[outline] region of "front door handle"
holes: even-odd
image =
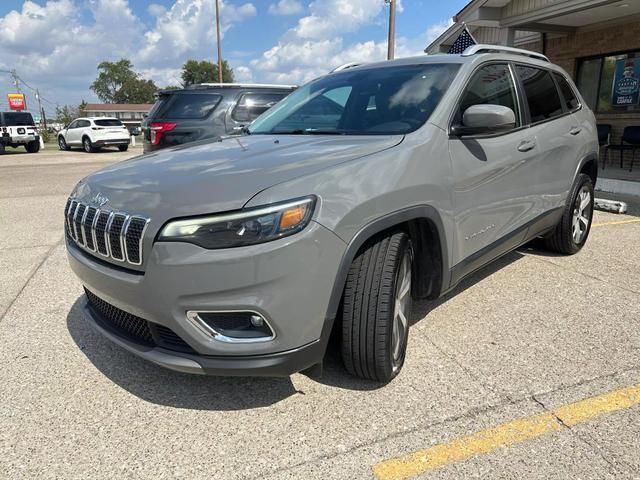
[[[517,147],[520,152],[526,152],[531,150],[535,148],[536,144],[537,143],[533,140],[525,140],[520,143],[518,147]]]
[[[572,127],[569,133],[574,136],[579,134],[580,133],[582,129],[579,127]]]

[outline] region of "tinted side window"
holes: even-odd
[[[216,107],[220,101],[221,96],[217,94],[191,93],[182,93],[163,96],[158,100],[157,109],[154,108],[155,118],[172,119],[202,119],[208,116]]]
[[[73,129],[78,127],[78,122],[77,120],[72,122],[71,123],[68,127],[68,129]]]
[[[242,122],[249,123],[273,106],[286,96],[288,94],[282,93],[246,93],[241,96],[231,115],[232,119],[238,122]]]
[[[463,112],[472,105],[485,104],[492,104],[504,106],[513,110],[518,120],[518,111],[515,88],[511,74],[507,64],[491,64],[482,67],[474,74],[462,98],[458,115],[458,122],[461,122]],[[517,119],[516,124],[520,124]]]
[[[563,112],[560,97],[550,73],[548,71],[532,67],[520,65],[516,65],[516,71],[524,87],[524,90],[528,104],[532,123],[542,121],[562,114]]]
[[[567,81],[563,76],[559,74],[554,72],[553,74],[557,82],[561,92],[564,98],[564,102],[566,106],[567,110],[572,111],[579,107],[579,102],[573,90]]]

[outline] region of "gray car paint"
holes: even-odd
[[[468,79],[476,68],[489,61],[524,62],[521,56],[494,53],[470,56],[422,57],[357,68],[384,68],[413,63],[450,61],[462,64],[459,72],[427,123],[408,135],[377,137],[256,135],[166,150],[112,166],[85,179],[74,192],[81,199],[89,199],[98,192],[107,196],[113,209],[148,215],[152,220],[145,242],[144,276],[123,272],[96,261],[70,244],[69,257],[73,269],[83,282],[111,303],[138,316],[170,326],[201,354],[256,354],[283,351],[319,339],[330,295],[348,245],[357,233],[381,218],[411,206],[428,205],[439,215],[447,254],[444,267],[448,270],[546,212],[562,207],[583,158],[597,154],[594,115],[586,108],[540,124],[525,127],[500,135],[460,139],[449,135],[453,110]],[[168,219],[263,205],[311,194],[318,196],[312,224],[302,233],[276,241],[237,249],[207,250],[190,244],[153,242],[157,232]],[[185,321],[184,313],[189,308],[222,309],[230,307],[253,307],[266,314],[281,334],[272,342],[248,345],[231,345],[202,340]],[[527,63],[568,75],[560,67],[528,58]],[[536,148],[520,153],[519,143],[533,140]],[[570,135],[569,128],[581,126],[580,135]]]

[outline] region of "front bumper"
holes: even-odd
[[[86,307],[87,319],[109,338],[130,351],[153,362],[175,370],[224,375],[286,375],[320,362],[326,345],[325,319],[328,305],[339,264],[346,247],[345,243],[330,231],[313,221],[308,228],[294,236],[254,246],[220,250],[206,250],[191,244],[160,242],[155,244],[148,255],[144,272],[127,271],[105,263],[69,243],[67,248],[70,265],[87,289],[106,302],[125,312],[173,331],[193,350],[193,354],[136,344],[129,339],[104,328],[92,307]],[[206,338],[186,317],[187,311],[225,311],[229,310],[253,310],[263,315],[276,334],[274,340],[257,343],[225,343],[213,338]]]
[[[287,376],[306,369],[319,362],[324,354],[325,343],[319,339],[301,347],[287,351],[270,354],[238,356],[206,356],[181,353],[161,348],[146,348],[112,332],[102,326],[100,321],[93,309],[85,304],[84,311],[85,317],[96,330],[111,341],[128,351],[146,360],[163,367],[176,371],[192,374],[227,376],[259,376],[280,377]]]

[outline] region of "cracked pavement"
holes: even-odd
[[[638,218],[597,212],[588,245],[577,256],[559,257],[529,245],[511,253],[468,279],[444,299],[415,304],[406,365],[398,378],[384,387],[346,375],[336,354],[329,356],[321,379],[298,374],[286,379],[198,377],[167,371],[136,358],[102,338],[85,323],[80,312],[82,288],[68,267],[63,244],[62,213],[67,194],[84,174],[135,154],[44,151],[35,155],[20,154],[0,156],[0,478],[135,478],[312,479],[373,478],[373,465],[521,418],[538,415],[574,402],[640,383],[640,223],[609,224]],[[640,478],[640,407],[635,405],[424,473],[420,478]]]

